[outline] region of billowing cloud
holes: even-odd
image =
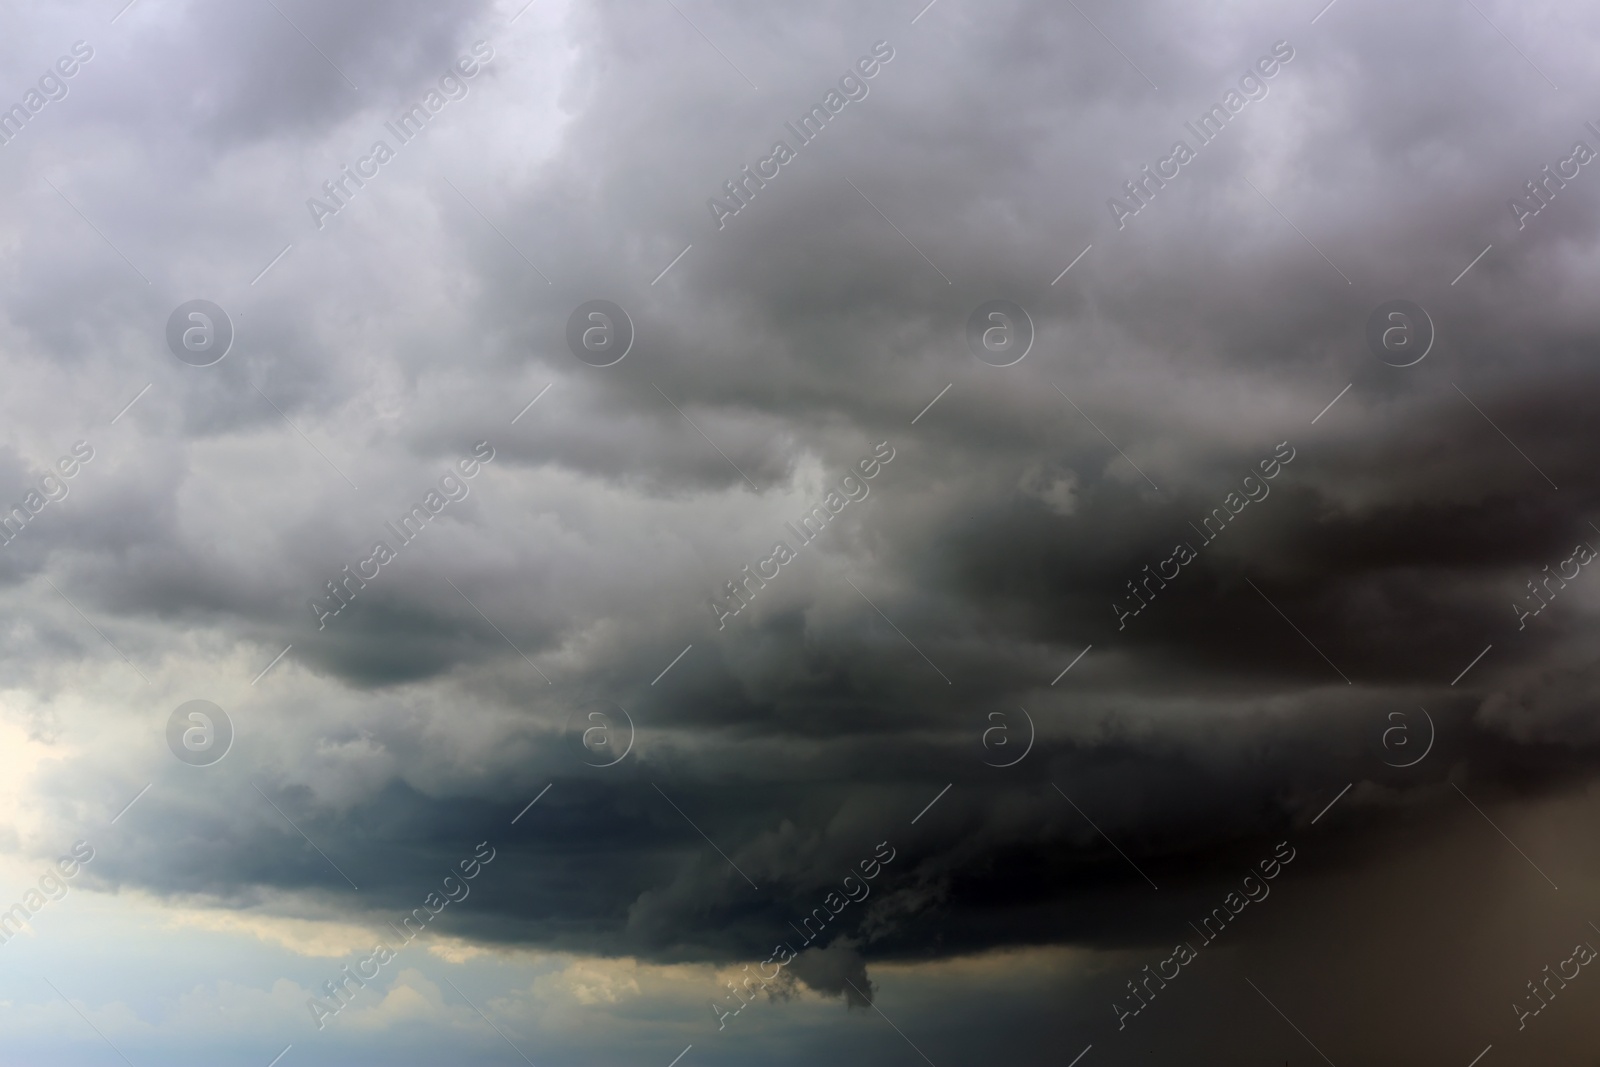
[[[678,1055],[882,1063],[887,1055],[1033,1059],[1148,1039],[1147,1054],[1305,1056],[1296,1028],[1334,1058],[1409,1063],[1458,1017],[1496,1018],[1584,934],[1597,743],[1589,712],[1600,591],[1587,414],[1596,399],[1595,115],[1582,110],[1597,17],[1562,5],[1223,5],[857,4],[756,12],[731,4],[136,4],[117,10],[80,3],[18,13],[1,49],[2,256],[0,480],[5,873],[32,926],[2,946],[64,984],[0,983],[0,1007],[39,1049],[91,1017],[113,1041],[202,1063],[318,1041],[359,1057],[537,1054],[598,1063]],[[304,1002],[421,908],[428,931],[322,1032]],[[1486,1025],[1451,1055],[1514,1042],[1567,1056],[1580,1039],[1565,992],[1520,1031]],[[1299,857],[1215,946],[1197,925],[1281,844]],[[226,757],[175,759],[174,709],[199,698],[223,708]],[[41,870],[80,839],[96,850],[59,902],[25,906]],[[1408,1028],[1404,959],[1454,961]],[[631,340],[620,361],[570,348],[586,329]],[[758,992],[738,984],[786,945],[792,958]],[[427,902],[487,849],[461,901]],[[184,947],[143,977],[138,971],[163,936]],[[1170,958],[1175,989],[1132,986]]]

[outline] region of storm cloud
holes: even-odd
[[[727,3],[114,3],[12,12],[0,49],[0,107],[21,107],[0,148],[0,345],[7,369],[0,440],[0,675],[9,766],[0,899],[21,901],[45,864],[87,839],[97,856],[5,952],[18,961],[0,996],[15,1061],[101,1062],[103,1037],[138,1061],[263,1063],[287,1044],[310,1062],[540,1061],[716,1062],[965,1062],[1147,1056],[1153,1061],[1362,1060],[1577,1055],[1587,971],[1517,1027],[1535,983],[1593,930],[1598,575],[1592,424],[1600,251],[1592,52],[1600,17],[1575,5],[1275,5],[866,3],[755,10]],[[333,992],[323,980],[368,956],[480,843],[496,857],[379,977]],[[1278,848],[1295,851],[1258,901],[1240,888]],[[89,49],[59,94],[38,79]],[[350,1000],[318,1030],[307,1000]],[[173,719],[200,698],[227,720]]]

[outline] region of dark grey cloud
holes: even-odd
[[[1595,530],[1586,418],[1595,396],[1589,166],[1520,229],[1505,201],[1585,138],[1587,12],[1423,5],[1316,10],[938,4],[923,14],[890,3],[757,12],[711,3],[524,11],[477,4],[317,7],[284,2],[234,9],[199,6],[40,14],[6,53],[14,84],[74,38],[93,39],[97,57],[0,155],[11,198],[3,343],[11,376],[0,502],[19,496],[73,440],[92,441],[97,457],[1,554],[6,686],[34,694],[15,713],[64,752],[37,786],[52,840],[153,782],[91,873],[94,884],[229,908],[371,922],[403,911],[480,839],[503,855],[441,929],[478,943],[677,963],[759,961],[880,841],[899,850],[880,881],[789,968],[798,985],[862,1008],[881,974],[1048,946],[1106,963],[1050,979],[1070,996],[1070,1018],[1028,1023],[1019,1048],[1064,1047],[1109,1020],[1076,1005],[1123,995],[1121,954],[1165,951],[1266,849],[1289,839],[1306,854],[1236,945],[1206,951],[1173,1018],[1195,1040],[1277,1025],[1238,972],[1285,990],[1285,1014],[1372,1036],[1359,1053],[1382,1062],[1416,1046],[1383,1004],[1326,1005],[1405,933],[1398,919],[1362,924],[1385,880],[1442,900],[1475,856],[1468,793],[1491,812],[1531,809],[1528,826],[1576,827],[1598,753],[1584,711],[1595,664],[1587,570],[1523,629],[1511,604]],[[496,48],[482,75],[319,231],[304,203],[476,39]],[[1294,58],[1121,228],[1106,203],[1281,40]],[[1455,896],[1442,913],[1484,925],[1481,969],[1446,983],[1456,1005],[1500,995],[1488,972],[1522,965],[1512,891],[1499,884]],[[210,693],[239,725],[237,750],[203,771],[173,761],[161,733],[173,706]],[[171,308],[200,295],[226,307],[239,334],[219,365],[187,367],[164,349]],[[1396,296],[1426,307],[1438,339],[1418,366],[1386,367],[1365,346],[1368,313]],[[597,369],[566,351],[568,314],[596,297],[622,304],[638,333],[626,360]],[[994,368],[967,351],[967,315],[996,297],[1026,306],[1037,336],[1025,361]],[[811,544],[795,545],[791,524],[882,440],[896,456]],[[585,767],[574,715],[593,700],[628,709],[636,747],[614,768]],[[481,440],[496,456],[412,543],[387,529]],[[786,130],[881,40],[894,54],[808,145]],[[797,153],[721,229],[705,202],[781,138]],[[781,538],[800,551],[723,629],[709,601]],[[1295,457],[1211,544],[1197,528],[1276,447]],[[398,551],[332,620],[307,605],[382,540]],[[984,729],[1025,707],[1038,735],[1015,768],[985,767]],[[1386,766],[1383,731],[1426,707],[1436,745],[1415,769]],[[1196,553],[1132,618],[1129,588],[1183,543]]]

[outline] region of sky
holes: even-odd
[[[787,1065],[1593,1064],[1600,936],[1600,587],[1593,431],[1600,272],[1600,12],[1586,5],[1473,0],[1152,3],[900,0],[753,7],[706,0],[74,1],[4,10],[0,71],[0,1065]]]

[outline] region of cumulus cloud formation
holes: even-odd
[[[1367,1060],[1579,1054],[1584,977],[1536,985],[1595,931],[1581,905],[1593,883],[1598,522],[1587,431],[1596,378],[1600,111],[1585,110],[1600,16],[1576,4],[1271,5],[870,3],[759,11],[724,3],[116,3],[12,11],[0,43],[0,257],[0,412],[0,737],[6,738],[0,899],[17,901],[0,998],[18,1061],[98,1062],[105,1039],[137,1061],[263,1063],[287,1044],[311,1060],[669,1062],[942,1062],[1142,1055],[1163,1061]],[[40,871],[83,839],[96,850],[59,903],[27,906]],[[1278,848],[1296,852],[1259,901],[1240,888]],[[1422,959],[1452,963],[1417,1007]],[[470,892],[430,904],[447,875]],[[399,950],[362,978],[379,941]]]

